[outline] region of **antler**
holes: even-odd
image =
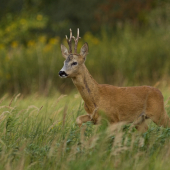
[[[70,27],[70,38],[69,40],[66,34],[66,39],[69,46],[69,53],[72,53],[72,50],[71,41],[73,37],[72,35],[72,31]]]
[[[79,27],[77,30],[77,37],[76,39],[73,35],[72,39],[73,38],[75,42],[74,52],[77,53],[77,47],[79,38],[82,38],[80,37],[79,36]]]

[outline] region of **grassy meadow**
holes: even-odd
[[[154,123],[149,123],[149,130],[145,133],[141,134],[131,125],[126,125],[122,123],[111,126],[109,126],[107,120],[103,119],[102,125],[98,126],[94,126],[89,122],[85,123],[81,128],[77,127],[75,123],[76,117],[85,113],[83,106],[83,102],[70,79],[60,79],[57,74],[62,67],[64,59],[61,55],[60,48],[60,42],[67,46],[66,41],[58,37],[48,39],[46,36],[41,36],[34,40],[28,41],[25,45],[15,41],[7,46],[0,44],[0,95],[1,93],[0,108],[0,169],[12,170],[65,169],[100,169],[136,169],[144,169],[148,170],[155,169],[169,169],[170,147],[170,128],[157,127]],[[168,29],[150,30],[146,30],[145,33],[135,33],[128,26],[109,37],[104,30],[99,37],[95,37],[90,33],[86,33],[79,42],[79,50],[84,42],[88,42],[90,50],[86,62],[87,67],[95,79],[100,83],[107,83],[120,86],[141,85],[152,85],[159,88],[163,92],[167,112],[170,116],[170,107],[168,99],[170,92],[169,86],[170,66],[170,52],[169,48],[170,40],[170,35]]]
[[[101,11],[100,7],[107,11],[105,16],[95,11],[97,1],[79,1],[72,3],[66,5],[67,1],[51,1],[27,0],[25,1],[17,0],[6,2],[2,1],[0,6],[1,10],[0,23],[0,170],[104,170],[170,170],[170,128],[164,128],[156,126],[153,122],[148,122],[149,128],[147,132],[141,134],[134,128],[132,124],[127,125],[123,123],[113,125],[109,125],[107,120],[104,117],[101,125],[94,126],[91,122],[87,122],[79,128],[75,123],[77,116],[86,114],[83,106],[84,104],[78,92],[70,79],[63,79],[59,78],[58,73],[63,66],[64,59],[61,54],[60,45],[61,43],[68,47],[67,43],[65,39],[65,35],[69,36],[69,28],[79,25],[81,38],[78,45],[78,51],[86,41],[89,46],[89,53],[86,59],[86,65],[89,71],[97,82],[103,84],[111,84],[117,86],[128,86],[149,85],[159,88],[162,92],[164,96],[166,111],[170,117],[170,34],[170,6],[169,1],[148,1],[148,6],[145,1],[138,2],[130,1],[121,1],[117,4],[118,1],[103,1],[99,7],[99,12]],[[109,8],[112,15],[112,7],[106,3],[108,2],[115,6],[113,12],[118,12],[118,19],[108,21],[109,13]],[[99,19],[99,26],[94,23],[93,19]],[[146,8],[140,10],[140,4],[145,4]],[[132,7],[134,2],[137,3],[133,12]],[[122,11],[119,11],[119,3],[122,5]],[[102,22],[101,18],[106,19],[106,23]],[[75,28],[72,35],[76,35]],[[130,18],[126,19],[128,12]],[[134,22],[136,18],[139,22]],[[93,32],[85,32],[88,30]]]
[[[75,170],[96,169],[136,169],[140,170],[144,169],[148,170],[155,169],[155,170],[168,169],[170,165],[169,161],[170,155],[170,128],[164,128],[156,126],[154,123],[149,123],[149,130],[145,133],[141,134],[131,125],[125,125],[122,123],[110,126],[108,124],[107,120],[103,119],[102,125],[96,127],[89,122],[86,123],[80,128],[75,125],[76,116],[84,114],[83,102],[79,94],[75,91],[66,96],[58,93],[49,97],[40,95],[37,93],[33,94],[35,95],[25,96],[21,94],[17,94],[12,97],[7,95],[3,96],[0,101],[0,109],[1,113],[0,118],[0,169],[15,170],[54,169],[77,169]],[[168,99],[169,89],[162,89],[165,99],[165,106],[170,116],[170,104]]]
[[[22,170],[59,169],[63,170],[68,169],[84,170],[88,169],[99,170],[107,169],[126,170],[130,169],[147,170],[156,170],[169,169],[170,165],[170,128],[157,127],[154,123],[148,121],[149,129],[146,133],[141,134],[131,125],[126,125],[122,123],[110,126],[107,120],[103,119],[101,126],[93,126],[91,122],[86,122],[80,129],[75,123],[77,116],[85,114],[83,106],[83,102],[70,79],[60,79],[57,74],[62,67],[64,59],[61,54],[60,47],[61,43],[68,47],[64,37],[56,37],[50,38],[45,35],[30,37],[24,37],[29,39],[23,43],[16,38],[19,33],[27,35],[24,31],[30,23],[22,24],[27,21],[19,18],[17,22],[13,22],[5,28],[0,29],[0,35],[1,39],[0,44],[0,170]],[[85,33],[80,40],[78,46],[78,51],[86,41],[89,45],[89,54],[86,60],[86,65],[92,75],[99,83],[110,84],[121,86],[151,85],[157,87],[162,91],[165,98],[165,107],[170,116],[170,103],[168,99],[170,95],[169,76],[170,78],[170,50],[169,46],[170,42],[169,21],[167,24],[154,26],[147,29],[136,30],[131,28],[128,24],[124,27],[110,33],[103,30],[100,34],[95,36],[89,32]],[[19,27],[22,32],[17,32]],[[65,34],[69,35],[69,30]],[[75,29],[72,34],[75,35]]]

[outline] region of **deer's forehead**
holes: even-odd
[[[73,60],[77,60],[78,59],[78,55],[70,54],[69,55],[66,60],[66,62],[69,62]]]

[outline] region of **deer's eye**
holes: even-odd
[[[77,65],[77,62],[74,62],[70,65]]]

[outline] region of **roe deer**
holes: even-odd
[[[80,51],[80,54],[77,53],[77,46],[79,38],[79,28],[77,31],[77,38],[72,36],[72,32],[70,28],[70,39],[66,38],[69,46],[69,50],[63,45],[61,45],[61,50],[62,54],[65,59],[63,68],[59,71],[59,76],[63,78],[71,78],[75,86],[76,86],[84,101],[84,107],[87,113],[88,114],[80,116],[76,119],[76,123],[80,126],[85,122],[92,121],[96,124],[100,121],[101,117],[99,114],[99,111],[103,111],[108,118],[110,123],[115,123],[123,121],[128,122],[133,122],[138,130],[142,129],[147,130],[148,127],[144,119],[151,119],[155,123],[160,126],[166,127],[166,126],[170,127],[170,119],[167,114],[164,108],[164,100],[161,92],[157,89],[153,87],[147,86],[123,87],[118,87],[110,85],[104,84],[99,84],[93,79],[85,65],[86,56],[88,53],[88,44],[86,43],[83,45]],[[74,53],[72,53],[71,42],[72,39],[74,39],[75,43]]]

